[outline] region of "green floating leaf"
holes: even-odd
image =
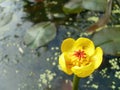
[[[81,5],[81,0],[71,0],[70,2],[66,3],[63,7],[63,11],[68,14],[74,13],[78,13],[82,10]]]
[[[105,11],[107,4],[107,0],[82,0],[82,7],[85,9],[97,11]]]
[[[0,27],[1,27],[8,24],[8,22],[9,24],[12,19],[13,15],[13,13],[10,13],[8,14],[4,12],[6,11],[4,11],[0,13]]]
[[[0,4],[1,3],[5,0],[0,0]]]
[[[70,1],[63,6],[63,11],[68,14],[75,13],[79,13],[84,9],[92,10],[97,11],[105,11],[107,4],[107,0],[72,0]]]
[[[106,30],[102,30],[95,34],[94,35],[92,39],[94,42],[96,46],[98,46],[102,47],[103,50],[105,54],[116,55],[120,56],[120,27],[110,27],[108,28],[104,29]]]
[[[33,49],[35,49],[46,44],[55,38],[56,34],[56,28],[54,23],[48,22],[43,22],[38,24],[37,24],[30,28],[26,33],[24,39],[25,44],[32,48]]]

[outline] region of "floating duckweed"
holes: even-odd
[[[53,54],[56,56],[59,54],[56,52]]]
[[[68,37],[70,37],[71,36],[71,32],[67,32]]]
[[[106,68],[105,68],[101,70],[100,73],[103,77],[104,78],[110,78],[110,76],[106,74],[108,69]]]
[[[50,81],[53,80],[53,76],[49,76],[48,78]]]
[[[120,71],[116,71],[115,73],[115,77],[119,79],[120,79]]]
[[[65,83],[68,83],[69,81],[70,80],[65,80]]]
[[[59,47],[55,47],[56,50],[59,50]]]
[[[20,84],[19,83],[20,88],[24,88],[29,85],[26,84],[28,83],[23,82]]]
[[[97,89],[98,89],[99,86],[96,84],[92,84],[92,86],[90,87]]]
[[[57,56],[61,53],[58,52],[55,52],[54,55]]]
[[[65,25],[69,25],[69,22],[65,22]]]
[[[110,87],[114,90],[115,90],[116,86],[114,85],[113,85]]]
[[[13,44],[9,43],[5,46],[9,47],[12,46],[12,45]]]
[[[42,87],[42,83],[41,85],[39,82],[38,87]]]
[[[57,47],[51,47],[51,51],[52,49],[54,51],[52,56],[51,57],[47,57],[46,60],[47,61],[50,63],[51,63],[51,65],[55,66],[58,60],[58,58],[60,54],[59,47],[55,46]]]
[[[82,33],[79,35],[80,37],[87,36],[90,34],[88,33],[82,32],[84,33]]]
[[[102,73],[105,74],[108,69],[107,68],[103,68],[105,69],[102,69]]]
[[[120,68],[117,61],[119,60],[116,58],[114,59],[109,60],[109,62],[112,66],[111,69],[114,69],[119,70]]]
[[[92,84],[91,86],[90,81],[85,82],[88,84],[84,85],[84,87],[86,87],[93,88],[98,90],[99,86],[100,85],[94,84]]]
[[[50,61],[50,58],[46,58],[47,61]]]
[[[115,82],[113,80],[111,87],[113,90],[115,90],[116,86],[115,87]]]
[[[46,79],[42,79],[42,82],[43,84],[47,84],[47,80]]]
[[[40,77],[38,81],[38,87],[40,88],[44,86],[49,86],[47,87],[51,88],[51,82],[54,78],[56,75],[57,74],[53,73],[49,70],[44,70],[46,71],[42,74],[40,74]]]
[[[86,84],[90,84],[90,81],[87,81]]]
[[[17,73],[15,74],[19,73],[19,70],[14,71]]]
[[[55,48],[53,47],[51,47],[51,50],[55,50]]]
[[[115,84],[114,80],[112,83],[113,84]]]
[[[53,62],[52,65],[55,66],[56,64],[56,62]]]
[[[49,85],[47,86],[50,88],[53,86]]]
[[[54,57],[54,60],[58,60],[58,57]]]
[[[51,47],[51,50],[59,50],[59,47]]]
[[[85,83],[88,84],[90,84],[91,80],[92,82],[94,77],[92,76],[94,75],[90,75],[89,78],[89,80]],[[87,86],[88,86],[89,85],[87,85]],[[86,87],[86,86],[85,85],[85,87]]]
[[[70,18],[69,17],[69,21],[72,21],[74,19]]]
[[[118,87],[118,90],[120,90],[120,87]]]
[[[40,75],[40,78],[46,78],[45,73],[44,73]],[[41,80],[40,79],[40,81],[41,81]]]
[[[93,75],[90,75],[89,78],[90,81],[93,81],[93,77],[94,79]]]

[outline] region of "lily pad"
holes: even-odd
[[[107,4],[107,0],[82,0],[82,7],[89,10],[100,11],[105,11]]]
[[[70,1],[63,6],[63,11],[68,14],[75,13],[79,13],[84,9],[92,10],[97,11],[105,11],[107,4],[107,0],[72,0]]]
[[[1,3],[5,0],[0,0],[0,4]]]
[[[2,27],[7,24],[12,20],[13,13],[9,12],[9,14],[6,13],[6,9],[4,9],[0,14],[0,27]],[[0,8],[2,8],[1,6]]]
[[[56,34],[56,28],[54,23],[48,22],[41,22],[43,23],[39,23],[30,28],[26,33],[24,39],[25,44],[32,48],[33,49],[35,49],[46,44],[55,38]]]
[[[105,54],[116,55],[120,56],[120,27],[107,27],[109,28],[105,28],[105,29],[100,31],[95,34],[94,35],[92,39],[94,42],[96,46],[98,46],[102,47]]]
[[[73,0],[75,1],[71,0],[70,2],[66,3],[63,7],[63,11],[68,14],[74,13],[78,13],[82,10],[81,5],[81,1],[79,0]]]

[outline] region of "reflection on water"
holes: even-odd
[[[23,18],[27,15],[24,11],[23,5],[26,4],[21,0],[1,0],[0,3],[0,55],[0,90],[57,90],[70,90],[69,88],[71,85],[72,76],[68,76],[66,75],[58,69],[58,57],[60,54],[60,48],[61,41],[65,38],[70,37],[77,38],[79,35],[77,31],[72,28],[67,28],[64,26],[59,26],[57,31],[57,35],[56,38],[46,45],[36,50],[32,50],[25,45],[24,46],[23,40],[26,30],[27,30],[34,24],[28,20],[27,20]],[[108,56],[107,58],[106,55],[102,65],[99,70],[89,77],[84,79],[81,79],[80,84],[80,90],[120,90],[120,81],[119,83],[120,75],[120,69],[119,64],[120,66],[120,60],[118,59],[112,59]]]

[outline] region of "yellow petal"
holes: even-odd
[[[74,48],[77,49],[82,48],[88,56],[90,56],[94,54],[95,48],[93,43],[90,39],[86,38],[80,38],[76,40],[74,44]]]
[[[95,69],[94,68],[94,63],[90,63],[89,65],[78,67],[80,66],[76,66],[72,67],[72,69],[73,73],[79,77],[82,77],[83,78],[88,76],[92,74]]]
[[[67,65],[64,55],[64,53],[60,55],[59,59],[59,63],[61,70],[70,75],[72,74],[71,68],[68,68]]]
[[[103,56],[103,52],[101,48],[99,47],[97,47],[94,54],[91,58],[91,61],[92,59],[95,63],[95,69],[97,69],[100,65],[102,62]]]
[[[62,52],[66,52],[70,50],[72,48],[75,41],[75,40],[71,38],[67,38],[69,39],[66,39],[62,42],[61,49]]]

